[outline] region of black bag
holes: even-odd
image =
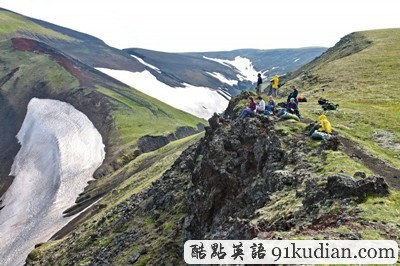
[[[323,104],[322,107],[324,111],[329,110],[336,110],[339,105],[337,104],[335,104],[327,102],[328,103]]]
[[[277,106],[284,108],[287,108],[287,103],[285,102],[280,102],[276,104],[278,105]]]
[[[329,101],[323,98],[319,98],[318,100],[318,104],[322,105],[327,103]]]

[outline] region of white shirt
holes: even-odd
[[[261,99],[258,104],[257,109],[257,111],[265,111],[265,101],[262,99]]]

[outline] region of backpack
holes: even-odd
[[[281,102],[277,103],[277,105],[278,107],[287,108],[287,103],[285,102]]]
[[[328,103],[323,104],[322,107],[324,111],[329,110],[336,110],[339,105],[340,104],[335,104],[327,102]]]
[[[329,101],[323,98],[319,98],[318,100],[318,104],[322,105],[327,103]]]
[[[307,101],[306,97],[302,96],[298,96],[298,98],[297,96],[298,102],[307,102]]]
[[[314,139],[322,140],[323,139],[327,139],[331,137],[331,135],[323,132],[321,132],[317,130],[316,130],[312,133],[311,137]]]

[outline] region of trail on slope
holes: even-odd
[[[360,159],[363,164],[372,171],[376,174],[383,176],[387,182],[389,186],[394,187],[392,188],[400,189],[400,169],[393,168],[381,159],[377,157],[372,156],[362,149],[354,142],[348,139],[343,137],[339,137],[340,141],[342,144],[343,150],[348,156],[353,157]]]

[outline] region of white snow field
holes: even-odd
[[[0,265],[5,266],[23,265],[28,254],[33,249],[34,245],[47,240],[76,216],[63,217],[62,212],[69,207],[73,205],[78,195],[92,178],[94,172],[102,163],[105,157],[104,146],[101,136],[88,118],[69,104],[56,100],[34,98],[29,102],[27,113],[17,137],[21,147],[14,160],[10,174],[15,177],[12,184],[3,196],[3,203],[4,207],[0,212]]]
[[[156,77],[146,70],[142,72],[133,72],[122,70],[115,70],[103,68],[95,68],[98,70],[134,88],[169,105],[194,115],[198,117],[208,119],[215,113],[213,112],[221,113],[225,110],[229,102],[227,99],[220,95],[217,91],[204,87],[198,87],[188,84],[181,84],[186,87],[171,87],[157,80]]]
[[[249,80],[253,82],[257,82],[257,75],[259,72],[255,70],[252,63],[250,59],[238,56],[236,56],[234,60],[221,59],[215,58],[211,58],[204,56],[202,58],[217,62],[223,65],[236,68],[239,72],[237,75],[238,80],[242,81],[245,80]],[[262,72],[262,78],[266,78]]]

